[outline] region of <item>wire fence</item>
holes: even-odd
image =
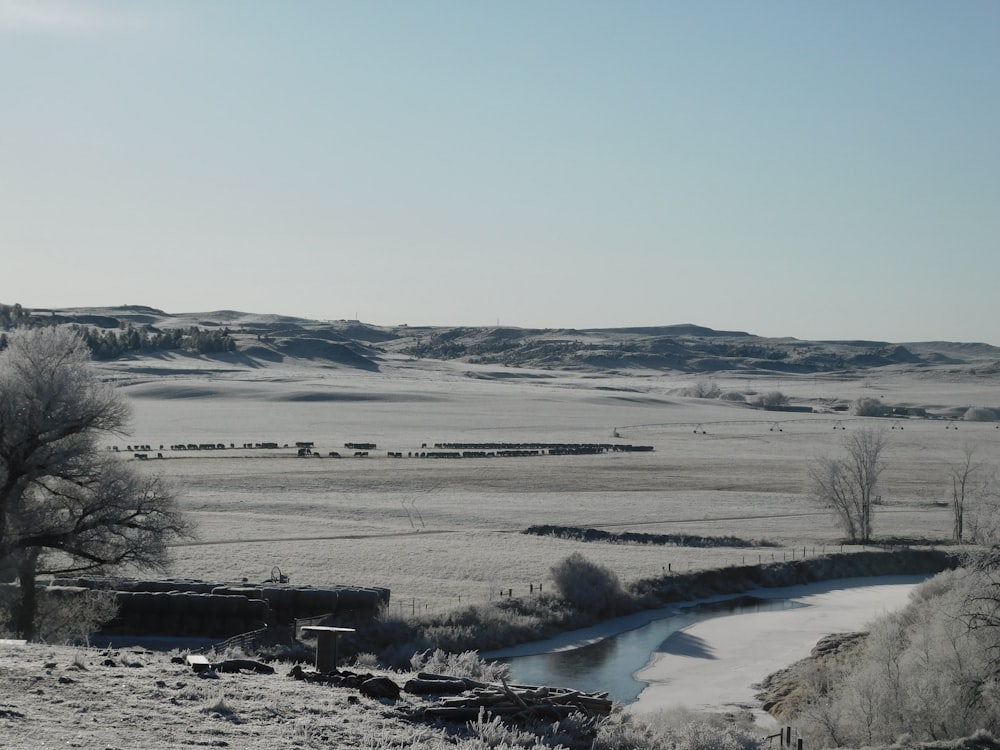
[[[431,597],[407,596],[394,596],[390,604],[384,611],[386,616],[402,619],[422,618],[447,615],[467,607],[499,602],[505,599],[519,599],[539,597],[555,590],[554,583],[544,574],[537,582],[528,581],[496,583],[487,583],[478,591],[471,588],[466,593]],[[661,567],[660,576],[679,575],[711,570],[721,570],[816,558],[834,553],[875,551],[881,549],[878,545],[805,544],[785,548],[735,553],[721,558],[716,556],[710,564],[696,560],[686,560],[680,555],[676,561],[667,560]]]

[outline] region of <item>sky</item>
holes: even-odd
[[[0,0],[0,303],[47,308],[141,304],[176,313],[226,309],[390,324],[579,328],[693,324],[805,339],[1000,341],[1000,4],[994,0],[698,0],[508,0],[500,3],[463,0]]]

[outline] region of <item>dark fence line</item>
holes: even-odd
[[[201,654],[206,654],[209,652],[220,653],[232,648],[239,648],[245,653],[251,653],[256,650],[257,646],[266,639],[269,630],[265,627],[259,629],[235,635],[221,642],[192,651],[192,653]]]

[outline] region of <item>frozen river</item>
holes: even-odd
[[[612,698],[629,704],[628,710],[638,713],[678,707],[716,711],[757,708],[753,686],[769,674],[808,655],[817,640],[832,633],[862,630],[872,618],[904,607],[913,588],[927,576],[896,576],[888,577],[843,579],[785,588],[755,590],[741,596],[720,597],[686,606],[636,614],[544,641],[483,654],[487,658],[504,658],[510,662],[514,682],[533,684],[548,684],[609,693]]]

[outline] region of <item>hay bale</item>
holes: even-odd
[[[181,614],[179,618],[177,635],[184,637],[193,637],[201,635],[204,631],[203,622],[203,618],[199,615],[189,610]]]
[[[222,639],[234,634],[227,631],[227,618],[219,615],[206,616],[203,623],[203,630],[204,634],[210,637]]]
[[[148,594],[145,600],[147,607],[147,611],[158,614],[162,614],[168,611],[170,606],[169,598],[170,594],[163,592],[154,592]]]
[[[251,630],[261,627],[270,620],[275,620],[275,615],[265,600],[249,600],[246,610],[246,617],[260,624],[250,628]]]
[[[235,616],[239,614],[245,601],[244,597],[224,595],[210,594],[212,602],[212,610],[220,615],[224,617]]]
[[[147,611],[142,611],[136,621],[136,626],[140,634],[162,634],[163,616],[159,613]]]
[[[151,612],[153,604],[152,599],[153,595],[147,592],[133,592],[131,602],[134,610],[142,613]]]
[[[180,635],[180,629],[181,615],[176,612],[166,612],[160,615],[161,631],[164,635],[171,636],[176,636]]]
[[[335,611],[337,606],[337,593],[331,590],[315,589],[306,589],[298,591],[294,609],[296,618],[305,617],[312,617],[318,615],[331,613]]]

